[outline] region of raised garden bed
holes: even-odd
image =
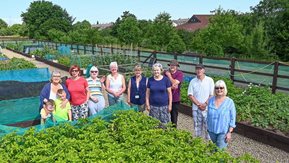
[[[289,137],[285,136],[275,132],[270,131],[257,127],[252,126],[243,122],[236,122],[236,126],[237,126],[234,131],[235,132],[239,134],[265,144],[267,144],[282,150],[289,152]],[[192,108],[193,107],[182,104],[181,103],[179,110],[179,112],[192,117]]]

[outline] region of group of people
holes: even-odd
[[[113,105],[124,100],[123,94],[126,90],[126,84],[124,76],[118,72],[118,66],[116,62],[111,62],[109,67],[111,72],[108,76],[100,78],[98,76],[99,72],[97,66],[92,66],[89,71],[90,76],[87,79],[83,78],[79,67],[76,65],[71,66],[69,70],[71,77],[66,80],[65,84],[61,83],[61,76],[59,72],[53,72],[51,78],[50,83],[46,84],[42,90],[40,96],[41,108],[40,112],[43,124],[48,117],[52,117],[57,121],[77,120],[80,118],[84,118],[97,113],[105,108],[105,100],[103,95],[103,91],[107,91],[107,97],[109,105]],[[197,64],[195,68],[196,77],[191,80],[188,89],[188,96],[192,103],[195,136],[204,138],[208,140],[212,140],[219,148],[225,148],[231,139],[231,134],[236,126],[235,124],[236,118],[236,110],[233,100],[227,97],[227,88],[225,83],[222,79],[214,83],[213,79],[205,75],[205,67],[201,64]],[[153,76],[148,78],[143,75],[141,65],[137,64],[134,68],[134,76],[128,81],[127,96],[127,103],[133,107],[137,107],[140,112],[149,111],[149,115],[160,120],[161,124],[171,122],[177,127],[178,115],[178,110],[181,99],[180,91],[184,76],[182,71],[178,69],[180,65],[176,60],[172,60],[168,65],[170,69],[164,70],[162,64],[158,63],[153,64],[152,68]]]

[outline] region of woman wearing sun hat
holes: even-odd
[[[104,83],[105,79],[105,76],[101,77],[103,78],[98,78],[98,76],[99,72],[97,67],[96,66],[92,66],[89,71],[90,75],[90,77],[86,79],[88,83],[88,87],[90,92],[90,97],[88,101],[89,114],[92,115],[93,115],[104,109],[105,105],[105,100],[102,93],[105,89]]]

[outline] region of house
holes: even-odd
[[[93,23],[92,28],[98,28],[99,30],[108,29],[106,28],[111,28],[113,25],[112,21],[111,23],[101,24],[94,24]]]
[[[176,29],[190,31],[188,32],[193,32],[200,29],[206,28],[208,26],[209,20],[213,15],[194,15],[185,23],[177,26]]]
[[[176,27],[185,23],[190,19],[188,18],[182,19],[180,18],[176,20],[172,20],[172,23],[174,27]]]

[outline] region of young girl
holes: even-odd
[[[50,99],[49,100],[45,100],[44,103],[43,107],[40,112],[41,118],[41,124],[45,124],[47,118],[51,118],[54,123],[55,121],[55,120],[52,113],[53,112],[55,107],[55,103],[54,100]]]

